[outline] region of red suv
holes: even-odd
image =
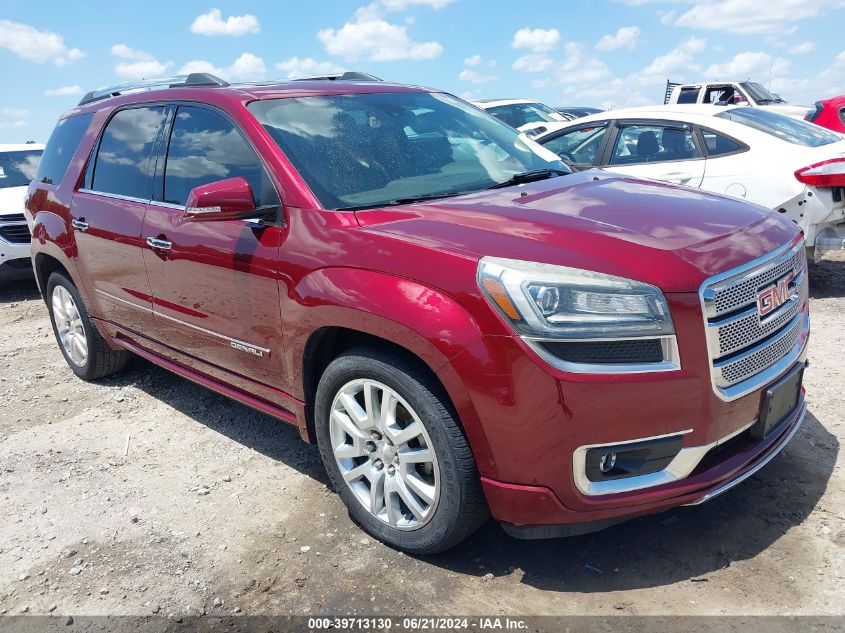
[[[762,208],[695,190],[592,171],[573,173],[559,159],[495,118],[447,93],[381,82],[337,80],[231,85],[208,75],[193,75],[161,85],[121,87],[90,94],[58,121],[26,203],[33,225],[33,263],[61,350],[75,374],[89,381],[121,370],[130,352],[297,427],[303,439],[318,444],[328,474],[352,516],[369,534],[413,554],[442,551],[466,538],[491,514],[512,534],[530,539],[591,531],[634,516],[701,502],[737,485],[771,460],[795,434],[806,412],[801,382],[809,327],[805,250],[797,227]]]

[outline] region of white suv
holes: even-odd
[[[25,144],[0,144],[0,282],[29,278],[33,274],[30,260],[30,230],[24,215],[24,201],[29,183],[34,177],[44,146],[39,144],[29,143]]]

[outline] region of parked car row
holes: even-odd
[[[27,192],[26,214],[33,228],[32,262],[61,353],[78,377],[92,381],[120,371],[132,353],[284,421],[317,445],[330,480],[358,525],[392,546],[416,554],[439,552],[462,541],[491,515],[512,535],[530,539],[592,532],[631,517],[710,500],[744,481],[780,453],[802,425],[806,410],[802,378],[809,334],[808,277],[803,233],[789,217],[726,195],[595,169],[574,172],[565,162],[635,169],[642,162],[697,186],[730,155],[741,161],[776,128],[801,152],[806,200],[827,196],[828,164],[810,166],[829,139],[808,122],[785,126],[735,108],[689,120],[613,113],[568,123],[525,101],[512,105],[553,119],[510,121],[547,127],[546,147],[473,105],[445,93],[380,81],[325,78],[311,81],[230,85],[211,74],[200,73],[91,92],[58,122]],[[575,135],[560,134],[568,124],[579,127]]]

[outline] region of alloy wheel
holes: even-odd
[[[79,310],[71,294],[62,285],[56,285],[53,290],[51,300],[53,316],[60,342],[67,356],[76,366],[84,367],[88,357],[88,344]]]

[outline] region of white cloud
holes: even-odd
[[[24,127],[27,125],[30,112],[25,109],[3,107],[5,108],[0,108],[0,129],[15,129]]]
[[[456,0],[380,0],[380,4],[384,6],[387,10],[394,11],[402,11],[407,9],[412,6],[427,6],[437,10],[441,9],[453,3]]]
[[[604,35],[595,46],[596,49],[606,51],[613,51],[621,48],[630,49],[634,49],[639,42],[641,31],[638,27],[634,26],[619,28],[615,35]]]
[[[464,65],[469,67],[473,67],[481,65],[483,63],[483,59],[481,55],[477,54],[472,56],[465,59],[464,61]]]
[[[693,29],[712,30],[744,35],[757,34],[783,35],[794,32],[800,20],[822,16],[829,10],[845,6],[844,0],[755,0],[698,0],[694,5],[675,20],[674,25]]]
[[[223,20],[220,9],[215,8],[195,18],[189,29],[194,33],[209,36],[225,35],[232,36],[242,36],[251,33],[258,33],[260,29],[259,21],[254,15],[248,14],[240,16],[230,16]]]
[[[512,43],[512,48],[527,48],[536,53],[549,51],[553,49],[560,40],[560,32],[556,29],[540,29],[520,28],[514,35]]]
[[[115,71],[120,76],[130,80],[145,79],[167,75],[171,71],[174,64],[170,61],[160,62],[147,52],[131,48],[123,43],[112,45],[110,51],[113,56],[126,60],[116,64]]]
[[[353,21],[348,22],[338,29],[325,29],[318,32],[317,37],[323,44],[328,53],[339,56],[348,61],[366,60],[371,61],[423,60],[438,57],[444,49],[437,41],[414,42],[408,34],[406,27],[391,23],[381,18],[378,4],[374,3],[358,10]]]
[[[782,76],[789,72],[790,66],[789,61],[782,58],[775,58],[767,52],[741,52],[726,62],[719,64],[713,64],[704,71],[704,78],[718,80],[743,80],[749,77],[760,77],[772,75]]]
[[[67,96],[78,95],[82,93],[83,91],[82,87],[78,85],[71,85],[67,86],[63,86],[55,89],[49,89],[44,92],[44,96]]]
[[[9,50],[23,59],[38,63],[51,62],[59,68],[84,57],[84,53],[77,48],[68,48],[60,35],[49,31],[40,31],[30,25],[6,20],[0,20],[0,47]]]
[[[789,54],[805,54],[814,51],[816,47],[815,43],[808,41],[799,44],[789,48]]]
[[[491,82],[496,80],[498,78],[493,75],[486,75],[475,70],[471,69],[464,69],[458,76],[458,80],[476,84],[482,84]]]
[[[213,74],[227,80],[255,80],[262,79],[266,73],[266,66],[263,59],[250,53],[243,53],[230,65],[226,67],[219,67],[206,60],[190,60],[179,69],[178,74],[188,74],[196,72],[201,72]]]
[[[287,78],[291,79],[309,76],[320,76],[344,72],[345,69],[334,62],[328,61],[318,61],[310,57],[302,58],[295,57],[276,63],[276,68],[287,73]]]
[[[544,54],[530,54],[519,57],[512,65],[512,69],[523,72],[533,73],[542,72],[551,68],[554,62],[552,58]]]

